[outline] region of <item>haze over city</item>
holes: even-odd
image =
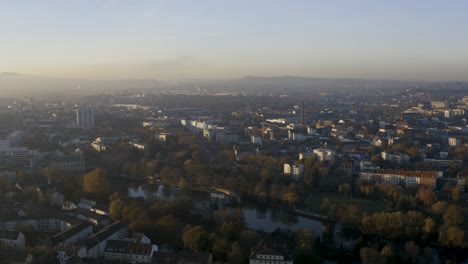
[[[117,264],[325,264],[401,264],[468,263],[468,5],[468,1],[406,1],[206,0],[40,0],[0,0],[0,263]]]
[[[290,75],[308,77],[386,79],[429,81],[440,80],[467,80],[468,64],[468,31],[467,2],[462,1],[211,1],[101,1],[0,1],[0,72],[16,72],[22,74],[65,78],[106,79],[157,79],[162,80],[238,78],[244,76],[275,76]]]

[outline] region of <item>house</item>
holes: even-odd
[[[133,263],[149,263],[152,259],[154,253],[158,251],[158,247],[155,245],[149,244],[135,243],[129,240],[108,240],[104,252],[104,259],[112,261],[127,261]]]
[[[25,249],[25,237],[23,233],[16,231],[0,231],[0,248],[7,248],[18,249],[20,250]]]
[[[92,224],[85,222],[83,222],[53,236],[51,240],[53,245],[72,245],[78,242],[78,241],[83,240],[89,236],[93,233],[93,228]]]
[[[135,242],[133,243],[147,244],[151,244],[151,241],[145,234],[141,233],[133,233],[131,237],[130,236],[130,241]]]
[[[293,264],[293,259],[292,255],[283,248],[275,248],[268,246],[262,241],[255,247],[253,249],[249,258],[249,263],[252,264]]]
[[[129,228],[127,223],[118,221],[110,225],[105,227],[100,231],[88,237],[85,241],[85,246],[82,247],[77,254],[78,257],[83,258],[99,258],[103,257],[106,245],[108,240],[116,240],[123,239],[127,237]]]

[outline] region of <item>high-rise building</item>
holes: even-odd
[[[81,109],[76,109],[76,122],[78,127],[83,128],[93,128],[94,126],[94,113],[93,109],[89,108],[79,108]]]

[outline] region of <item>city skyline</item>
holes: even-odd
[[[208,1],[194,3],[186,1],[78,1],[74,2],[52,1],[31,2],[27,1],[0,1],[0,28],[2,32],[0,48],[0,72],[17,72],[25,74],[70,78],[103,79],[213,79],[236,78],[249,75],[262,76],[275,76],[290,75],[307,77],[418,80],[426,81],[443,80],[468,80],[468,55],[465,50],[468,45],[468,19],[464,14],[468,4],[464,2],[419,1],[415,2],[397,1],[388,2],[362,1],[358,2],[284,1],[240,1],[230,2]]]

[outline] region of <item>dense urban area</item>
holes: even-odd
[[[0,97],[0,259],[8,263],[360,263],[460,263],[468,260],[468,195],[466,188],[468,173],[468,91],[466,83],[399,83],[380,81],[355,84],[352,80],[341,80],[338,87],[327,87],[325,80],[312,89],[304,84],[287,87],[290,76],[269,80],[247,76],[241,81],[222,84],[214,82],[173,84],[158,88],[125,89],[76,95],[57,95]],[[255,83],[248,89],[246,82]]]

